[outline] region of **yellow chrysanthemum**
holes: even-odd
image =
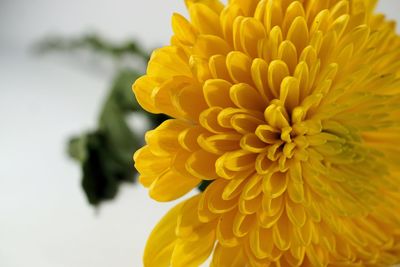
[[[135,82],[133,89],[140,104],[150,112],[167,114],[173,118],[146,134],[147,145],[134,155],[142,184],[149,188],[151,197],[159,201],[171,201],[194,189],[202,180],[213,180],[206,190],[175,207],[159,223],[150,236],[143,258],[146,267],[179,266],[198,266],[212,254],[212,267],[271,266],[387,266],[400,262],[400,37],[395,34],[395,24],[372,12],[376,1],[362,0],[231,0],[225,6],[217,0],[187,0],[190,21],[175,13],[172,20],[174,35],[169,46],[154,51],[145,75]]]

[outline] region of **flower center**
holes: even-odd
[[[244,150],[251,152],[258,152],[262,158],[270,163],[275,162],[279,162],[279,170],[283,172],[288,169],[287,163],[291,160],[306,161],[308,157],[307,149],[309,146],[308,136],[315,135],[321,132],[322,128],[321,123],[317,120],[304,119],[303,112],[300,107],[290,110],[285,107],[281,100],[275,99],[268,106],[264,112],[264,123],[257,126],[254,135],[247,135],[242,138],[241,145]]]

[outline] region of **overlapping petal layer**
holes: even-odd
[[[152,55],[146,74],[136,82],[133,88],[139,103],[150,112],[167,114],[173,118],[146,135],[147,145],[136,153],[135,160],[142,184],[150,189],[150,196],[159,201],[169,201],[184,195],[204,180],[212,180],[206,191],[188,200],[175,209],[160,223],[161,235],[168,231],[169,246],[165,249],[157,248],[157,230],[150,238],[145,255],[145,266],[197,266],[212,254],[212,266],[387,266],[400,261],[400,155],[400,37],[395,34],[395,24],[372,12],[376,1],[360,0],[279,0],[232,0],[225,6],[216,0],[187,0],[190,20],[175,13],[171,22],[174,32],[170,46],[158,49]]]

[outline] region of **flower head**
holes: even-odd
[[[154,230],[149,239],[144,258],[145,266],[198,266],[212,254],[212,266],[386,266],[400,261],[400,145],[400,37],[395,34],[395,24],[372,12],[376,1],[362,0],[260,0],[230,0],[225,6],[217,0],[188,0],[189,20],[178,14],[173,15],[172,24],[174,35],[169,46],[154,51],[145,75],[135,82],[133,89],[140,104],[149,112],[166,114],[173,117],[146,135],[147,145],[134,155],[142,184],[149,188],[151,197],[160,201],[171,201],[194,189],[202,180],[213,180],[205,191],[185,201],[170,211]]]

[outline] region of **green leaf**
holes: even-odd
[[[68,155],[72,158],[78,161],[83,162],[86,157],[86,150],[85,146],[86,142],[85,136],[81,136],[83,137],[74,137],[70,139],[68,146]]]
[[[86,142],[85,144],[86,156],[82,163],[83,176],[82,181],[82,185],[90,204],[97,205],[102,201],[112,199],[115,197],[118,191],[119,184],[122,182],[133,182],[135,171],[133,167],[120,162],[111,156],[108,149],[109,145],[107,141],[107,137],[100,132],[89,133],[85,138]]]
[[[200,192],[204,192],[209,185],[214,181],[212,180],[204,180],[199,184],[198,188]]]
[[[114,58],[122,58],[127,55],[133,55],[137,56],[145,62],[149,61],[149,53],[143,50],[137,42],[133,40],[129,40],[121,44],[116,44],[109,41],[101,37],[94,34],[88,34],[83,36],[75,38],[67,38],[59,37],[55,36],[49,37],[37,43],[34,48],[35,51],[40,54],[55,51],[63,51],[70,52],[83,49],[95,52],[99,54],[110,56]]]
[[[83,175],[82,180],[82,186],[90,204],[94,205],[98,205],[103,201],[112,199],[117,195],[120,184],[124,182],[133,182],[136,174],[133,161],[133,153],[144,144],[144,138],[141,133],[130,128],[126,120],[126,115],[137,112],[145,114],[149,119],[154,128],[169,117],[162,115],[156,115],[145,112],[139,105],[135,99],[131,89],[132,82],[141,75],[137,71],[125,69],[120,71],[115,78],[109,94],[106,99],[102,108],[99,119],[99,125],[96,131],[78,137],[72,138],[69,143],[69,155],[81,163]]]
[[[98,127],[88,133],[72,138],[68,144],[68,154],[82,165],[82,186],[90,204],[97,205],[103,201],[112,199],[117,195],[120,184],[124,182],[133,182],[136,174],[132,157],[134,152],[144,144],[144,138],[142,132],[129,126],[126,119],[129,115],[136,113],[144,114],[149,120],[152,127],[156,127],[169,117],[165,115],[157,115],[148,113],[142,109],[136,100],[132,91],[131,86],[144,70],[122,69],[119,66],[108,95],[103,104],[99,116]],[[49,38],[39,43],[36,47],[36,51],[40,53],[55,52],[66,52],[70,53],[79,50],[87,50],[105,56],[111,57],[117,60],[122,60],[127,58],[147,62],[150,55],[145,51],[134,41],[130,41],[120,44],[115,44],[95,35],[87,35],[85,36],[71,39],[56,37]]]

